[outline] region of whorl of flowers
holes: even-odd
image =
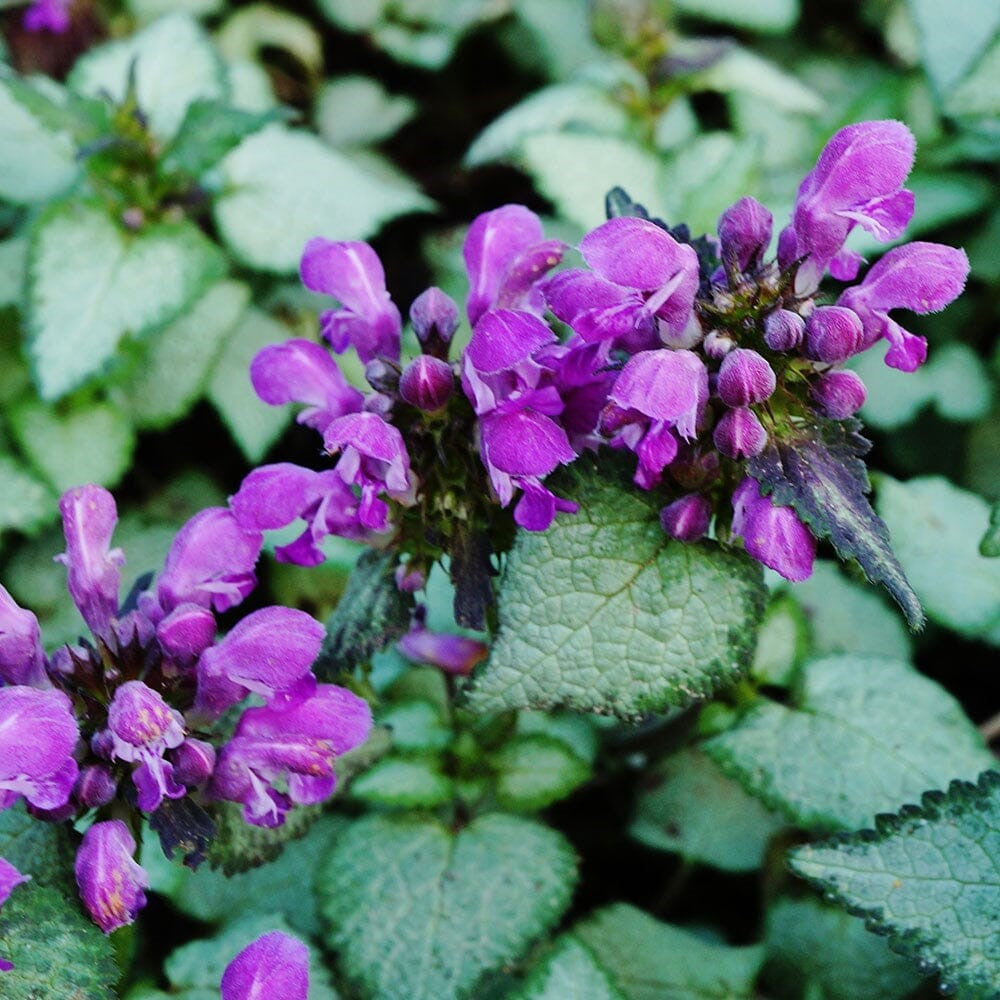
[[[513,522],[530,531],[546,530],[557,513],[577,508],[546,485],[546,476],[585,451],[605,445],[635,453],[637,486],[664,490],[663,528],[681,541],[698,540],[714,526],[719,540],[742,538],[747,552],[792,581],[811,573],[816,541],[791,508],[775,506],[746,474],[746,462],[788,428],[822,419],[838,421],[851,417],[865,401],[865,385],[843,362],[884,339],[887,365],[912,372],[925,360],[926,343],[889,316],[895,308],[924,313],[943,309],[963,288],[969,266],[962,250],[919,241],[893,248],[837,298],[819,291],[823,275],[854,282],[863,260],[843,244],[856,225],[885,242],[901,235],[913,212],[913,194],[902,187],[913,163],[915,143],[908,129],[896,120],[849,125],[832,138],[800,187],[790,223],[779,235],[776,260],[768,257],[773,221],[767,208],[747,196],[722,213],[716,237],[699,238],[639,214],[613,217],[584,236],[578,248],[585,266],[554,271],[570,248],[544,237],[540,220],[524,206],[508,205],[477,217],[464,242],[471,338],[458,359],[448,357],[459,307],[441,290],[431,287],[412,304],[409,316],[423,354],[401,359],[401,318],[386,289],[383,267],[368,244],[312,239],[300,269],[307,288],[336,297],[340,306],[323,314],[322,333],[335,352],[356,349],[373,390],[364,395],[347,383],[328,351],[304,339],[268,347],[252,362],[252,383],[266,403],[304,402],[299,420],[318,430],[335,465],[321,472],[284,464],[261,467],[249,475],[230,503],[241,526],[257,532],[305,519],[305,532],[277,552],[278,558],[306,565],[322,561],[321,540],[331,534],[397,547],[406,556],[398,578],[416,590],[433,560],[449,554],[454,579],[486,539],[501,545],[512,529],[499,512],[513,504]],[[562,323],[557,337],[550,316]]]

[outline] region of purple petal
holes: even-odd
[[[790,507],[775,506],[767,497],[760,496],[758,482],[747,476],[734,493],[732,531],[734,535],[743,538],[746,551],[760,562],[792,581],[803,581],[811,575],[816,551],[816,541]]]
[[[409,316],[418,340],[428,353],[447,358],[447,348],[460,322],[459,311],[453,299],[439,288],[432,286],[419,295],[411,305]]]
[[[717,230],[723,259],[731,260],[738,271],[746,271],[751,262],[758,262],[771,240],[773,217],[765,206],[752,197],[744,197],[724,211],[718,222]]]
[[[533,314],[521,311],[496,309],[484,314],[475,326],[471,340],[466,349],[465,357],[480,374],[487,375],[507,371],[529,358],[535,351],[554,342],[556,338],[551,329],[543,321]]]
[[[114,499],[108,491],[94,484],[68,490],[62,497],[59,505],[66,542],[66,552],[56,558],[66,565],[68,589],[84,620],[95,634],[106,636],[111,618],[117,614],[120,579],[119,567],[125,562],[121,549],[110,550],[109,546],[117,521],[117,512]]]
[[[144,889],[150,884],[146,872],[133,858],[137,844],[123,821],[109,820],[93,824],[84,835],[76,856],[75,873],[82,901],[97,925],[107,934],[134,921],[138,911],[147,904]]]
[[[51,686],[45,667],[45,655],[41,645],[39,624],[34,614],[18,605],[4,587],[0,584],[0,684],[29,686],[43,688]]]
[[[531,308],[533,295],[537,290],[537,285],[553,267],[559,264],[567,247],[561,240],[548,240],[536,244],[519,253],[510,264],[498,290],[496,306],[500,308],[521,308],[527,306]],[[539,304],[543,301],[538,294]]]
[[[256,939],[239,952],[226,968],[221,981],[221,1000],[307,1000],[309,984],[309,954],[307,946],[296,939],[274,930]]]
[[[325,448],[332,454],[344,450],[344,455],[336,468],[345,482],[355,482],[360,485],[382,483],[389,492],[404,493],[409,487],[409,458],[404,441],[399,431],[376,414],[364,412],[337,418],[327,428],[324,435]]]
[[[156,635],[162,649],[173,659],[183,665],[189,665],[207,648],[212,644],[216,633],[216,623],[214,615],[207,609],[194,604],[180,604],[156,625]]]
[[[752,410],[745,408],[727,409],[713,429],[713,440],[720,453],[728,458],[739,459],[755,456],[763,450],[767,442],[767,434],[759,419]]]
[[[860,377],[852,371],[831,371],[821,375],[811,387],[810,392],[812,400],[818,411],[829,419],[842,420],[851,416],[861,408],[866,398],[866,388]]]
[[[658,350],[642,352],[632,357],[622,370],[608,397],[624,409],[633,409],[657,421],[663,421],[675,427],[684,438],[695,437],[697,422],[709,395],[707,370],[699,357],[691,351]]]
[[[430,664],[438,667],[448,673],[462,675],[470,673],[474,666],[488,656],[488,648],[485,643],[468,637],[442,633],[436,633],[422,627],[414,627],[398,641],[397,648],[406,657],[417,662]]]
[[[692,542],[700,540],[707,533],[710,523],[712,512],[711,504],[707,497],[694,493],[682,497],[661,509],[660,522],[665,533],[683,542]]]
[[[616,284],[645,291],[653,291],[666,285],[677,273],[690,267],[691,248],[682,246],[665,231],[650,221],[632,217],[618,217],[610,220],[588,233],[581,242],[580,249],[587,263],[602,277]],[[695,266],[697,275],[697,260],[695,256]]]
[[[776,388],[776,375],[764,357],[755,351],[742,348],[736,348],[728,353],[723,360],[718,373],[717,389],[719,396],[726,405],[732,407],[740,407],[762,402],[769,398]]]
[[[31,876],[21,874],[13,865],[4,858],[0,858],[0,907],[6,902],[14,888],[23,883],[30,880]]]
[[[522,205],[510,204],[480,215],[471,224],[463,245],[463,252],[470,289],[465,308],[471,325],[475,326],[484,313],[495,306],[500,287],[512,263],[524,251],[542,241],[544,237],[541,221],[535,214]]]
[[[150,748],[162,750],[180,745],[184,738],[182,716],[165,702],[161,694],[140,681],[132,680],[119,685],[108,709],[108,728],[116,739],[114,755],[126,760],[136,760],[137,756],[129,749],[123,753],[122,742],[130,748]]]
[[[482,448],[488,464],[513,476],[544,476],[561,464],[570,462],[576,457],[564,430],[553,419],[531,410],[522,410],[509,413],[495,413],[481,419]]]
[[[634,448],[639,462],[633,479],[640,487],[647,490],[652,489],[659,483],[663,469],[673,461],[678,451],[678,443],[668,426],[659,421],[654,423]]]
[[[515,509],[514,515],[515,523],[526,530],[533,531],[544,531],[549,527],[557,511],[567,513],[576,513],[579,509],[577,504],[558,497],[543,485],[532,479],[528,479],[521,482],[523,494]]]
[[[321,473],[289,463],[277,463],[259,467],[246,476],[237,492],[229,500],[230,507],[241,529],[252,531],[261,531],[281,528],[299,518],[316,498],[316,492]]]
[[[31,32],[47,31],[57,34],[63,34],[69,29],[71,21],[68,9],[72,0],[34,0],[24,13],[22,22],[25,29]]]

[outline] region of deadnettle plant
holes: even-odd
[[[122,551],[111,547],[117,514],[113,497],[99,486],[86,486],[67,492],[61,500],[68,588],[93,637],[46,653],[36,617],[0,590],[0,810],[23,799],[29,812],[43,821],[90,821],[77,854],[76,876],[84,906],[106,934],[132,921],[145,902],[146,875],[134,858],[144,816],[157,831],[168,856],[183,843],[186,863],[196,866],[205,855],[213,829],[212,812],[223,799],[242,804],[247,822],[273,826],[281,824],[294,803],[319,803],[335,790],[334,759],[366,740],[372,720],[366,701],[346,690],[317,682],[311,671],[324,634],[323,626],[302,611],[270,606],[247,615],[220,640],[215,614],[236,607],[254,587],[262,535],[241,525],[231,510],[217,507],[202,511],[179,530],[156,582],[120,605]],[[235,715],[235,731],[218,721],[252,694],[257,703]],[[16,884],[6,862],[0,862],[7,892]],[[184,811],[173,813],[172,802],[185,799]]]

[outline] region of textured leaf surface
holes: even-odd
[[[482,974],[519,958],[529,943],[555,923],[568,903],[577,873],[572,851],[559,833],[531,821],[497,813],[481,816],[454,835],[435,821],[404,817],[371,816],[357,821],[338,841],[318,877],[322,911],[330,925],[329,945],[340,951],[343,972],[362,987],[364,997],[385,1000],[442,1000],[475,995],[475,986]]]
[[[372,144],[388,138],[413,117],[417,109],[416,103],[407,97],[390,94],[378,80],[363,76],[352,75],[329,80],[322,85],[316,98],[315,119],[318,132],[330,145],[341,146]]]
[[[0,856],[15,866],[18,870],[32,878],[31,885],[53,886],[69,892],[76,892],[72,871],[74,851],[65,827],[37,820],[26,813],[22,804],[0,812]]]
[[[920,603],[890,546],[888,529],[875,513],[866,495],[870,489],[865,466],[860,457],[871,445],[857,433],[858,422],[827,422],[790,432],[785,438],[770,441],[761,454],[749,460],[748,470],[777,504],[791,506],[817,538],[829,539],[842,559],[857,559],[869,580],[883,584],[900,606],[912,628],[919,628],[925,621]]]
[[[978,547],[989,525],[990,507],[982,498],[954,485],[942,477],[920,477],[904,483],[881,475],[878,481],[878,510],[891,529],[900,561],[932,618],[964,634],[1000,642],[1000,562],[981,556]]]
[[[589,946],[627,1000],[749,1000],[755,995],[753,985],[763,959],[762,946],[733,947],[711,942],[681,928],[658,921],[644,912],[626,904],[616,904],[602,910],[576,927],[573,932]]]
[[[807,829],[834,830],[855,829],[871,822],[873,816],[919,796],[926,788],[941,787],[954,777],[973,777],[993,762],[982,738],[957,703],[944,689],[903,662],[849,655],[827,657],[807,664],[793,705],[763,701],[751,709],[732,729],[704,742],[706,752],[750,791]]]
[[[887,936],[893,949],[941,972],[941,986],[957,987],[968,1000],[995,998],[1000,977],[1000,858],[1000,772],[984,773],[976,785],[954,781],[946,792],[927,792],[918,806],[904,806],[897,814],[878,817],[874,830],[864,830],[817,845],[804,845],[793,852],[789,861],[794,871],[837,898],[853,914],[865,917],[868,927]]]
[[[138,105],[149,121],[151,131],[160,138],[170,138],[176,133],[190,105],[197,99],[219,99],[226,96],[224,64],[205,31],[193,17],[183,13],[175,13],[162,18],[130,37],[105,44],[88,52],[76,62],[68,82],[77,91],[92,96],[108,93],[115,101],[122,101],[126,94],[130,69],[134,61]]]
[[[779,899],[767,914],[766,947],[771,974],[794,992],[804,983],[818,984],[825,1000],[897,1000],[912,993],[922,978],[914,963],[890,951],[884,939],[865,929],[862,922],[837,909],[808,898],[796,900]]]
[[[500,629],[489,660],[474,678],[469,701],[479,711],[560,706],[630,717],[690,702],[739,677],[751,657],[764,598],[759,569],[749,558],[707,544],[689,545],[667,539],[659,524],[656,507],[649,499],[593,475],[586,479],[577,473],[564,493],[581,505],[577,515],[559,515],[547,532],[522,532],[508,558],[500,590]]]
[[[16,888],[0,912],[0,955],[14,963],[14,970],[3,973],[2,986],[4,1000],[37,1000],[55,998],[70,1000],[113,1000],[115,994],[113,988],[119,977],[110,941],[83,913],[78,905],[53,888],[28,883]]]
[[[370,659],[371,655],[399,638],[408,629],[413,602],[412,595],[400,591],[395,582],[394,573],[397,557],[394,552],[382,553],[368,549],[359,557],[340,602],[327,623],[328,639],[315,669],[318,677],[329,679],[342,669],[351,670],[357,665]]]
[[[406,808],[431,808],[444,804],[453,798],[454,792],[451,780],[441,772],[441,761],[429,756],[415,757],[393,757],[380,761],[355,779],[351,785],[351,795],[372,804]]]
[[[56,512],[56,497],[50,489],[19,462],[7,454],[0,454],[0,481],[3,485],[0,495],[0,531],[11,529],[29,532],[54,516]]]
[[[504,745],[495,756],[493,762],[498,771],[496,794],[501,804],[513,810],[534,811],[543,808],[568,795],[590,778],[590,767],[563,742],[548,735],[538,733],[518,736]]]
[[[183,315],[172,323],[146,337],[137,347],[138,356],[128,372],[113,390],[115,400],[138,428],[160,428],[184,415],[204,388],[214,361],[249,303],[250,291],[246,285],[233,281],[223,281],[215,285]]]
[[[686,858],[734,872],[752,871],[761,866],[768,839],[784,825],[781,819],[744,791],[737,782],[725,776],[715,763],[698,749],[683,749],[654,765],[643,778],[630,834],[649,846],[677,853]]]
[[[291,406],[268,406],[256,396],[249,378],[249,366],[254,356],[264,347],[288,339],[289,329],[261,310],[251,307],[244,314],[225,342],[208,382],[206,393],[232,434],[248,461],[254,464],[259,463],[268,449],[277,439],[290,420]]]
[[[429,209],[432,203],[411,186],[379,177],[309,134],[273,126],[246,139],[223,160],[220,167],[229,190],[215,202],[215,218],[223,238],[237,255],[251,267],[281,273],[295,273],[305,243],[319,233],[342,240],[363,239],[372,235],[383,223],[401,214]]]
[[[44,216],[34,233],[29,262],[28,289],[29,354],[40,393],[48,401],[59,397],[108,364],[121,337],[128,331],[137,334],[174,318],[222,271],[222,255],[194,225],[188,222],[156,224],[129,238],[95,205],[84,203],[63,204]]]
[[[411,751],[442,750],[452,740],[452,731],[443,719],[440,707],[426,700],[408,700],[378,714],[378,721],[391,730],[393,746],[399,750]]]
[[[597,962],[592,952],[575,935],[565,935],[559,939],[554,948],[533,971],[522,988],[512,995],[511,1000],[624,1000],[624,996],[613,984],[608,975]]]
[[[273,860],[278,857],[287,843],[305,835],[321,813],[318,807],[297,807],[290,812],[284,824],[273,828],[260,827],[248,823],[243,819],[241,806],[229,803],[218,803],[213,815],[217,823],[217,835],[211,846],[208,857],[211,868],[219,868],[227,875],[244,872]]]

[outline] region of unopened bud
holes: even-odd
[[[781,352],[791,351],[797,349],[803,340],[805,328],[805,320],[797,313],[790,310],[778,309],[768,314],[764,320],[764,339],[767,346],[773,350]]]
[[[74,790],[74,796],[77,802],[86,808],[99,808],[110,802],[115,796],[117,784],[109,768],[102,765],[87,765],[81,769]]]
[[[416,407],[427,412],[433,412],[442,408],[447,402],[453,391],[454,378],[451,368],[447,362],[430,355],[421,355],[409,363],[403,373],[399,385],[400,394],[405,401]]]
[[[376,392],[386,394],[390,396],[395,395],[400,377],[400,371],[398,367],[381,358],[374,358],[365,365],[365,377],[369,384]]]
[[[813,360],[829,363],[841,362],[857,353],[861,346],[863,337],[863,327],[860,319],[851,309],[835,306],[818,307],[808,319],[806,326],[806,355]]]
[[[410,318],[415,333],[425,353],[446,360],[450,343],[460,320],[459,310],[454,300],[439,288],[432,286],[423,292],[411,305]]]
[[[748,408],[735,408],[725,412],[713,431],[713,440],[720,453],[727,457],[735,459],[751,457],[761,453],[767,441],[767,434],[756,415]]]
[[[214,771],[216,756],[214,748],[206,742],[193,738],[188,738],[172,752],[173,771],[175,779],[181,784],[190,787],[194,787],[204,784]]]
[[[823,415],[834,420],[841,420],[851,416],[859,410],[864,403],[867,395],[865,385],[859,376],[851,371],[841,370],[826,373],[820,376],[812,386],[811,393],[814,404]]]
[[[683,542],[693,542],[702,538],[708,531],[712,511],[710,501],[701,494],[691,493],[662,508],[660,515],[661,526],[666,534]]]
[[[745,271],[757,264],[770,241],[772,232],[772,215],[762,204],[751,197],[744,197],[723,212],[717,227],[723,259],[732,262],[739,271]]]
[[[729,334],[724,331],[713,330],[706,335],[702,344],[702,349],[706,356],[715,360],[719,360],[726,356],[737,344]]]
[[[776,377],[768,362],[758,353],[750,349],[738,348],[728,353],[723,360],[718,375],[717,390],[722,401],[729,407],[745,407],[752,404],[762,402],[771,396],[776,386]]]

